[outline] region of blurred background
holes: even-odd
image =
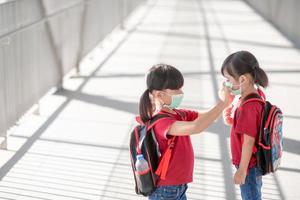
[[[269,76],[270,84],[266,91],[267,99],[281,108],[284,114],[284,154],[281,167],[277,173],[264,177],[263,199],[272,200],[300,200],[300,138],[299,134],[300,112],[299,100],[300,94],[300,1],[294,0],[0,0],[0,199],[57,199],[61,200],[146,199],[135,194],[134,183],[129,156],[129,136],[132,129],[136,124],[135,117],[138,113],[138,104],[140,96],[146,88],[144,76],[148,69],[154,64],[165,63],[175,66],[183,73],[185,80],[184,90],[185,98],[182,107],[197,110],[210,109],[218,100],[217,92],[223,79],[220,73],[220,68],[223,61],[229,54],[239,50],[246,50],[253,53]],[[207,199],[240,199],[239,188],[234,186],[232,179],[235,170],[230,166],[229,129],[220,118],[201,135],[192,136],[196,158],[195,163],[194,183],[189,184],[188,199],[198,200]]]

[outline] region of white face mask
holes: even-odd
[[[231,89],[231,94],[235,96],[240,95],[241,95],[241,91],[242,93],[241,89],[241,85],[243,84],[235,85],[229,81],[226,81],[225,84],[225,86]],[[237,89],[233,89],[233,87],[240,87]]]
[[[176,95],[172,95],[172,100],[170,105],[167,106],[171,108],[175,108],[179,107],[183,99],[184,95],[182,94],[178,94]]]
[[[171,96],[172,100],[171,99],[171,104],[166,106],[168,106],[168,107],[172,109],[175,108],[179,107],[184,97],[184,94],[183,93],[181,94],[172,95],[167,93],[168,92],[165,92],[166,94]]]

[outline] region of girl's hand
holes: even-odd
[[[232,104],[231,106],[230,106],[225,109],[224,108],[223,115],[224,123],[227,125],[231,125],[233,124],[233,120],[232,115],[231,117],[233,111],[232,111],[234,107]]]
[[[242,170],[238,169],[235,174],[234,177],[234,183],[240,185],[244,184],[245,183],[246,175],[247,177],[247,172],[246,172]]]
[[[224,102],[226,105],[226,107],[230,105],[232,102],[234,98],[231,94],[231,90],[223,84],[223,87],[220,89],[218,95],[219,93],[219,96],[220,100]]]

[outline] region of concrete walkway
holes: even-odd
[[[222,62],[229,53],[242,49],[251,51],[256,55],[261,65],[268,73],[270,80],[270,87],[267,91],[267,95],[271,101],[281,107],[285,115],[284,127],[285,149],[282,167],[276,174],[264,177],[263,200],[300,199],[300,138],[299,134],[300,110],[298,103],[300,96],[300,52],[274,28],[241,0],[161,0],[159,1],[150,1],[138,9],[129,19],[124,31],[117,30],[83,62],[82,73],[78,76],[72,76],[65,81],[64,89],[46,97],[41,101],[40,114],[28,113],[11,132],[7,151],[0,151],[1,164],[0,199],[56,199],[63,200],[118,199],[122,200],[135,199],[146,199],[135,195],[128,149],[128,140],[129,134],[135,123],[134,118],[138,111],[138,100],[145,88],[144,75],[151,65],[162,62],[177,66],[185,75],[185,97],[183,106],[192,109],[208,109],[217,102],[217,91],[222,78],[219,72]],[[229,129],[223,125],[222,120],[218,120],[203,134],[192,137],[196,157],[195,164],[194,182],[189,185],[188,198],[193,200],[212,199],[225,199],[232,200],[239,199],[239,188],[233,185],[232,178],[234,171],[230,164]]]

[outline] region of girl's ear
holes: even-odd
[[[157,90],[153,90],[152,93],[153,97],[156,99],[160,99],[162,96],[162,92],[161,92]]]
[[[245,82],[250,83],[254,84],[254,81],[252,76],[250,76],[252,75],[248,73],[243,75],[242,74],[239,78],[239,82],[242,84],[243,83],[247,83]]]
[[[239,78],[239,83],[242,84],[248,81],[249,81],[247,76],[245,75],[241,75]]]

